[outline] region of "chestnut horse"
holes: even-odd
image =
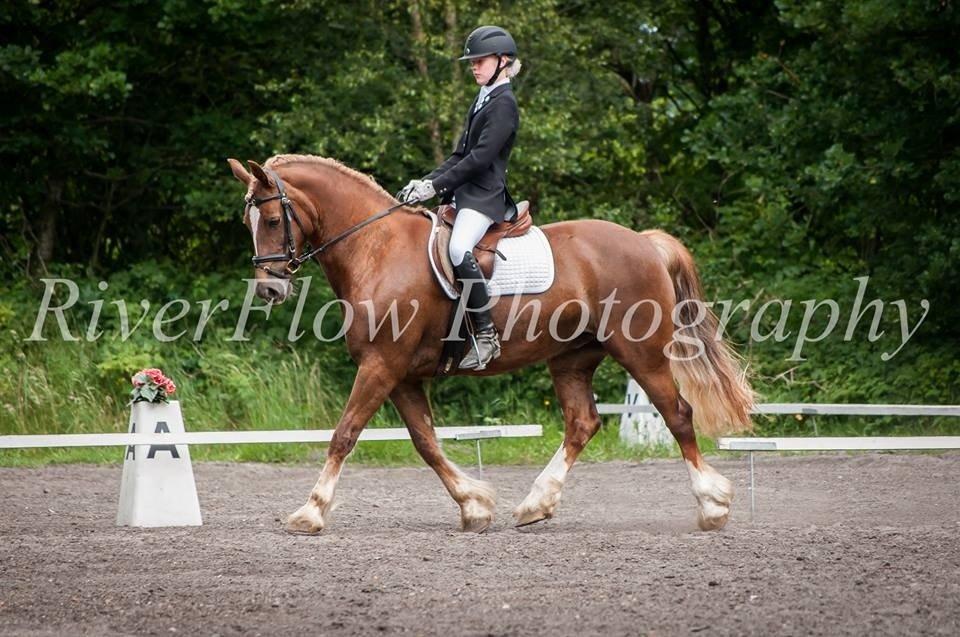
[[[604,220],[579,220],[542,225],[555,255],[555,279],[551,289],[537,295],[542,312],[520,312],[510,334],[503,333],[512,299],[498,300],[492,315],[503,336],[503,353],[484,370],[456,373],[492,376],[546,360],[562,410],[565,426],[563,443],[514,512],[518,526],[553,517],[567,473],[601,424],[592,391],[593,374],[605,356],[612,356],[643,387],[679,444],[697,503],[701,529],[720,529],[727,521],[733,492],[729,481],[706,463],[699,450],[693,425],[708,437],[748,429],[754,396],[737,357],[717,333],[718,321],[705,305],[694,260],[678,240],[661,231],[638,232]],[[305,259],[306,244],[326,247],[315,255],[337,297],[352,308],[354,316],[345,333],[346,347],[358,367],[352,390],[332,436],[324,466],[306,503],[286,519],[286,530],[297,533],[319,533],[325,526],[343,464],[370,418],[389,398],[400,414],[420,455],[436,473],[460,508],[463,531],[483,532],[494,519],[495,493],[490,484],[468,476],[445,457],[435,437],[431,410],[423,383],[435,375],[452,305],[435,280],[426,255],[431,222],[413,206],[402,206],[372,179],[329,158],[281,154],[260,165],[249,161],[249,172],[237,160],[228,160],[234,175],[247,186],[245,219],[254,239],[257,296],[278,303],[291,295],[290,275]],[[392,303],[404,329],[400,334],[370,328],[389,313]],[[397,210],[357,229],[377,211]],[[599,333],[605,316],[610,333]]]

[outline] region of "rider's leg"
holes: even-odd
[[[465,253],[471,252],[489,228],[494,221],[481,212],[466,207],[457,211],[449,243],[449,255],[455,268],[462,263]]]
[[[475,329],[476,347],[471,349],[460,364],[461,369],[483,369],[489,361],[500,355],[500,344],[490,312],[490,298],[481,272],[472,251],[492,223],[491,219],[476,210],[468,209],[460,209],[457,214],[450,240],[449,250],[455,273],[462,284],[467,308],[470,312]]]

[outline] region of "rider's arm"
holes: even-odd
[[[443,163],[427,175],[422,178],[425,180],[433,180],[444,173],[453,166],[460,162],[463,157],[461,153],[454,151]],[[460,146],[458,143],[458,149]]]

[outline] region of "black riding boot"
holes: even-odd
[[[489,309],[478,309],[490,306],[490,297],[483,276],[472,253],[467,251],[461,264],[454,267],[454,272],[463,285],[464,292],[469,288],[469,294],[466,299],[466,306],[474,327],[475,344],[463,359],[459,367],[463,369],[484,369],[490,361],[500,356],[501,350],[499,339]]]

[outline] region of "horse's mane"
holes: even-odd
[[[376,190],[388,197],[393,197],[386,190],[382,188],[374,178],[349,167],[334,159],[320,156],[295,154],[283,154],[274,156],[265,161],[265,166],[271,168],[296,163],[316,164],[332,168],[347,177],[367,186],[371,186]]]

